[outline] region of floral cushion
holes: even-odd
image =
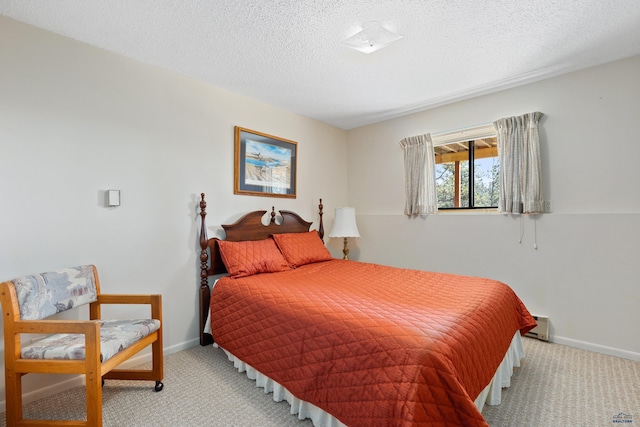
[[[43,319],[57,313],[97,300],[97,294],[93,266],[85,265],[17,278],[12,281],[16,290],[21,320],[34,320]]]
[[[108,360],[114,355],[159,329],[161,321],[154,319],[139,319],[137,320],[108,320],[100,321],[101,362]],[[81,334],[55,334],[33,342],[23,347],[21,353],[21,357],[27,359],[85,359],[85,336]]]

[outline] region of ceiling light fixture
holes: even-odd
[[[382,27],[378,22],[372,21],[364,24],[363,29],[345,40],[342,43],[351,48],[366,54],[369,54],[378,50],[386,46],[395,41],[402,39],[404,37]]]

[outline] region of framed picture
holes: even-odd
[[[296,142],[236,126],[235,130],[234,171],[234,194],[240,194],[260,196],[296,198],[297,146]]]

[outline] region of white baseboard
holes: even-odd
[[[618,357],[640,362],[640,353],[633,352],[616,348],[609,347],[587,342],[577,340],[558,336],[552,336],[550,340],[552,342],[565,345],[572,347]]]
[[[84,375],[78,375],[73,377],[52,385],[44,386],[23,394],[23,405],[57,393],[85,384],[85,379]],[[120,368],[130,368],[151,361],[151,352],[147,351],[128,360],[119,365]],[[165,356],[194,346],[199,344],[199,339],[195,338],[169,347],[165,347],[163,351]],[[0,412],[6,412],[6,399],[0,402]]]

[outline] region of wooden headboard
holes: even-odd
[[[262,223],[262,219],[267,212],[266,210],[249,212],[232,224],[222,225],[226,235],[224,240],[231,241],[240,241],[261,240],[269,238],[273,234],[308,232],[313,222],[307,222],[294,212],[283,210],[279,211],[281,222],[276,222],[276,209],[272,206],[269,223],[266,225]],[[217,242],[221,239],[207,237],[205,218],[207,204],[205,200],[205,194],[201,193],[200,209],[201,223],[199,242],[201,250],[200,255],[200,275],[201,279],[199,300],[200,326],[200,345],[206,345],[213,342],[211,335],[203,331],[207,320],[209,308],[210,292],[208,276],[226,273],[226,269],[222,261]],[[318,232],[322,240],[324,236],[322,198],[318,206],[320,218]]]

